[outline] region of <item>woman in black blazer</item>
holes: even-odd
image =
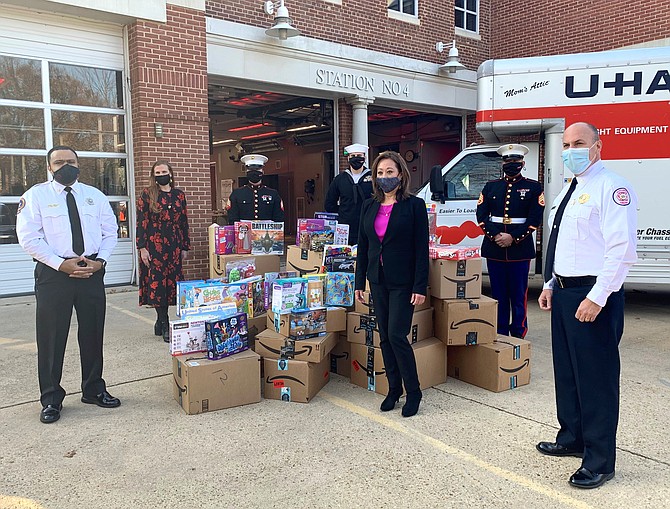
[[[356,299],[364,303],[363,292],[368,279],[375,306],[377,321],[381,339],[380,344],[390,391],[379,408],[383,411],[392,411],[402,394],[404,385],[407,396],[401,413],[406,418],[417,413],[422,396],[419,383],[414,352],[407,338],[410,331],[414,306],[424,303],[427,293],[429,249],[428,219],[425,202],[409,193],[410,175],[404,160],[397,152],[385,151],[378,156],[372,166],[373,197],[363,203],[359,232],[355,289]]]

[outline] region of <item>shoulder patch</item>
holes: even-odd
[[[363,177],[363,182],[372,182],[372,176],[370,175],[366,175],[368,176]]]
[[[629,192],[627,189],[622,187],[615,190],[613,194],[613,201],[617,204],[621,206],[626,206],[630,204],[631,200]]]
[[[477,204],[477,205],[481,205],[484,201],[484,198],[483,193],[480,192],[479,198]]]
[[[17,211],[17,215],[20,213],[25,206],[26,204],[26,200],[22,196],[18,204]]]
[[[544,194],[543,192],[539,195],[538,200],[539,205],[544,206],[545,206],[545,199]]]
[[[232,206],[230,199],[227,199],[226,206],[226,210],[230,210]]]

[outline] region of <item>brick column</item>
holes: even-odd
[[[129,27],[129,60],[130,64],[132,127],[136,199],[147,184],[151,165],[158,159],[168,160],[174,168],[176,185],[185,192],[189,210],[191,252],[184,269],[186,279],[198,279],[208,276],[207,226],[211,223],[211,198],[209,163],[209,126],[207,94],[206,30],[205,12],[167,4],[167,23],[137,21]],[[157,138],[153,132],[156,123],[162,124],[163,138]]]
[[[339,147],[334,148],[339,151],[339,162],[340,160],[339,171],[334,172],[336,177],[340,170],[341,171],[347,170],[348,166],[347,158],[343,156],[344,147],[352,144],[353,116],[352,107],[347,103],[345,99],[337,99],[334,106],[338,109],[339,121]]]

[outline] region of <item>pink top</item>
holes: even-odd
[[[375,219],[374,224],[375,231],[379,238],[380,242],[382,242],[387,229],[389,220],[394,204],[388,205],[380,205],[378,213]]]

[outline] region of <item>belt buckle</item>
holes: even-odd
[[[556,276],[556,279],[560,288],[565,288],[563,282],[563,278],[559,276]]]
[[[510,225],[508,224],[512,224],[512,218],[506,217],[504,217],[503,220],[503,224]]]

